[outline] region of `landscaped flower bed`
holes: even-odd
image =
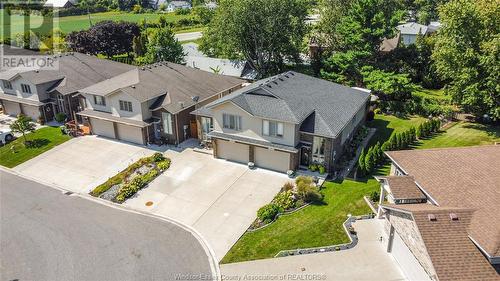
[[[142,158],[125,169],[102,184],[98,186],[92,191],[91,190],[90,195],[112,201],[118,203],[123,203],[126,199],[131,197],[141,189],[145,187],[155,178],[164,171],[170,167],[171,160],[165,157],[160,153],[156,153],[151,156]]]
[[[322,201],[323,197],[315,183],[312,177],[300,176],[296,178],[295,183],[289,182],[285,183],[281,190],[274,198],[271,203],[260,208],[257,213],[257,219],[252,224],[249,229],[251,231],[261,228],[275,221],[279,215],[292,213],[305,206],[311,203],[317,203]]]

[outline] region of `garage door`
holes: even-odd
[[[249,146],[247,145],[236,143],[228,142],[230,141],[217,140],[217,154],[218,158],[220,158],[236,162],[247,164],[249,161]]]
[[[110,138],[115,138],[115,136],[113,122],[98,119],[94,118],[91,118],[90,121],[93,134],[102,136]]]
[[[413,254],[411,252],[396,231],[394,231],[393,241],[391,253],[400,266],[407,279],[411,281],[419,281],[428,280],[430,281],[429,277]]]
[[[21,104],[23,114],[29,117],[34,121],[37,121],[40,116],[40,111],[38,107],[37,106],[33,106]]]
[[[3,100],[5,101],[2,101],[4,113],[11,116],[16,116],[20,114],[21,112],[20,108],[20,104],[18,103],[7,101]]]
[[[289,153],[272,150],[265,148],[255,147],[254,151],[255,165],[262,168],[273,170],[281,172],[285,172],[289,169],[290,157]]]
[[[125,141],[140,144],[144,144],[142,132],[141,128],[122,124],[117,124],[117,128],[118,136],[119,139]]]

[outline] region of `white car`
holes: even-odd
[[[0,131],[0,143],[4,145],[13,140],[15,138],[10,130],[2,130],[4,131]]]

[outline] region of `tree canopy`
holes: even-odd
[[[200,48],[205,53],[209,55],[237,59],[245,59],[253,66],[262,78],[276,73],[282,70],[286,61],[300,61],[299,54],[304,36],[307,30],[305,22],[307,14],[307,2],[303,0],[221,0],[213,18],[204,34]]]
[[[432,56],[435,62],[437,71],[447,82],[445,89],[455,103],[459,105],[467,112],[480,116],[487,114],[494,119],[500,119],[500,87],[498,81],[500,81],[500,8],[500,0],[452,0],[441,7],[439,15],[443,26],[438,34],[434,51]]]

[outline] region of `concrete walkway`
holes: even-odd
[[[382,228],[382,221],[374,219],[357,221],[353,225],[359,236],[359,243],[355,248],[342,251],[268,259],[221,265],[222,280],[342,280],[372,280],[385,281],[406,280],[395,260],[386,251],[379,239]]]

